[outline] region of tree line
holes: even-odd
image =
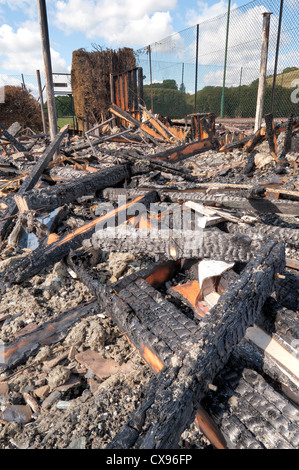
[[[194,105],[195,99],[195,95],[186,93],[182,83],[179,88],[175,80],[165,80],[160,83],[154,83],[152,87],[154,110],[155,113],[172,118],[183,118],[187,115],[195,112]],[[258,78],[249,85],[244,85],[236,87],[225,87],[224,92],[224,116],[230,118],[249,118],[255,116],[258,82]],[[205,113],[215,113],[216,117],[220,115],[220,111],[222,90],[222,86],[207,86],[197,92],[197,107],[196,112]],[[292,113],[297,116],[299,113],[299,103],[292,103],[291,98],[291,94],[294,88],[288,88],[277,84],[275,88],[274,116],[279,117],[287,117]],[[264,103],[264,114],[270,113],[271,107],[272,84],[266,84]],[[150,85],[144,85],[144,100],[147,108],[150,109],[151,105],[151,89]],[[297,67],[290,67],[288,71],[294,71]]]

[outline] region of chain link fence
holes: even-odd
[[[276,0],[255,0],[239,8],[232,9],[229,14],[222,15],[199,24],[156,42],[136,51],[138,65],[144,68],[144,97],[146,106],[155,112],[173,118],[183,118],[186,114],[196,112],[213,112],[218,116],[230,118],[254,118],[255,114],[261,55],[263,12],[271,12],[270,34],[269,43],[266,86],[264,105],[264,114],[271,112],[273,76],[279,28],[280,2]],[[287,117],[291,114],[299,115],[299,0],[284,0],[281,25],[273,113],[276,118]],[[224,105],[221,110],[221,97]],[[226,39],[228,35],[226,57]]]

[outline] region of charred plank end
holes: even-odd
[[[59,132],[46,150],[43,155],[38,161],[31,172],[27,177],[20,187],[17,194],[19,196],[24,196],[24,194],[35,186],[46,167],[48,166],[59,146],[65,135],[66,135],[70,126],[66,125]],[[2,221],[0,223],[0,240],[4,238],[9,228],[13,221],[13,216],[17,213],[18,209],[16,202],[13,200],[9,205],[5,213],[4,213]]]
[[[112,448],[123,448],[134,447],[138,448],[165,449],[176,448],[182,432],[194,420],[198,405],[216,376],[222,369],[234,348],[244,336],[248,327],[254,324],[256,318],[259,314],[266,299],[270,295],[274,288],[276,274],[283,271],[285,264],[284,244],[276,241],[271,241],[266,244],[262,250],[258,252],[248,264],[242,275],[230,285],[230,289],[221,296],[216,306],[212,308],[203,320],[200,331],[201,337],[176,367],[163,369],[154,379],[147,390],[148,394],[151,398],[151,405],[143,411],[141,423],[139,410],[132,415],[131,419],[115,437],[107,447]],[[130,442],[124,439],[130,434]],[[132,434],[134,428],[134,439]]]
[[[85,315],[88,315],[91,310],[97,308],[98,305],[96,301],[92,301],[84,305],[81,305],[67,312],[62,313],[59,317],[40,326],[32,332],[17,338],[9,343],[0,345],[0,356],[1,360],[0,365],[0,370],[4,370],[12,368],[18,365],[32,354],[36,353],[37,351],[42,345],[54,343],[62,339],[62,335],[65,336],[72,325]]]
[[[108,186],[113,186],[130,177],[130,166],[126,164],[127,165],[119,165],[103,172],[100,171],[89,175],[85,175],[73,181],[56,185],[52,188],[38,189],[26,192],[23,198],[31,210],[38,210],[42,209],[50,211],[62,205],[67,204],[82,196],[94,194],[98,191],[102,190]]]

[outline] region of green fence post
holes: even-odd
[[[228,39],[229,30],[230,12],[231,0],[229,0],[228,3],[227,21],[226,34],[225,54],[224,64],[223,83],[222,91],[221,102],[220,117],[223,118],[224,110],[224,101],[225,87],[226,75],[227,59]]]

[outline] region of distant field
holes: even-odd
[[[57,120],[57,124],[58,128],[62,128],[64,126],[68,124],[70,124],[71,128],[73,125],[73,118],[71,117],[64,117],[62,118],[58,118]]]
[[[281,86],[287,88],[292,88],[292,84],[293,80],[299,80],[299,70],[295,70],[297,71],[293,71],[286,73],[278,74],[276,78],[276,85]],[[270,77],[266,79],[267,85],[272,85],[273,81],[273,77]]]

